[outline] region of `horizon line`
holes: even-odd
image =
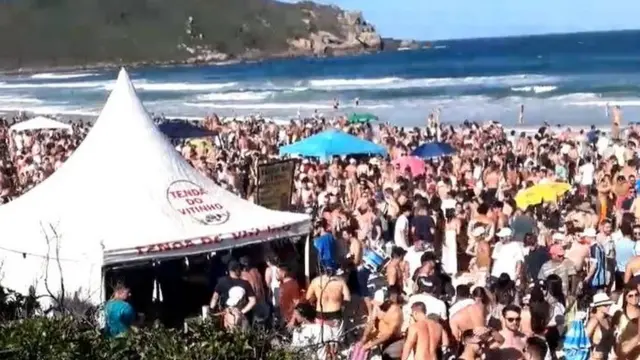
[[[524,38],[541,37],[550,36],[573,35],[584,34],[607,33],[618,33],[627,32],[640,31],[640,28],[631,28],[627,29],[599,30],[580,31],[562,32],[534,33],[532,34],[507,35],[501,36],[466,37],[460,37],[436,39],[424,40],[406,38],[382,37],[385,38],[399,40],[411,40],[419,42],[439,42],[462,41],[487,40],[513,38]]]

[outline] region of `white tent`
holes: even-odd
[[[102,299],[101,273],[102,265],[157,258],[186,256],[286,237],[306,234],[311,227],[308,215],[273,211],[250,203],[224,190],[189,165],[176,151],[153,123],[138,98],[124,68],[95,125],[81,145],[62,167],[42,183],[9,204],[0,207],[0,285],[23,292],[35,284],[38,293],[60,293],[62,273],[66,293],[80,290],[96,304]]]
[[[62,129],[72,131],[72,126],[68,124],[43,116],[38,116],[31,119],[26,120],[15,124],[10,127],[10,131],[40,130],[41,129]]]

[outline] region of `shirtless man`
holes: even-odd
[[[394,247],[392,250],[391,259],[385,267],[387,284],[390,288],[396,286],[403,289],[404,284],[404,280],[407,275],[408,278],[408,265],[404,261],[404,257],[406,252],[403,248],[399,247]]]
[[[368,351],[379,346],[382,353],[382,359],[399,359],[402,355],[404,340],[401,330],[403,321],[403,315],[400,303],[400,290],[396,287],[389,287],[388,292],[387,299],[384,299],[384,290],[378,290],[374,296],[374,310],[370,315],[361,340],[361,345],[363,350]]]
[[[517,305],[509,304],[503,308],[502,312],[504,327],[499,333],[504,339],[504,341],[500,347],[500,359],[513,360],[518,360],[522,358],[526,343],[525,336],[520,332],[521,310]]]
[[[310,304],[315,304],[317,313],[316,322],[338,328],[342,325],[343,315],[342,311],[344,303],[351,301],[351,294],[345,281],[340,276],[335,276],[334,271],[331,267],[322,266],[320,275],[312,280],[306,293],[306,299]]]
[[[485,313],[484,304],[475,301],[471,302],[466,301],[462,292],[458,292],[456,299],[457,299],[456,304],[460,303],[460,304],[465,306],[459,306],[455,312],[450,310],[450,317],[449,322],[452,335],[458,341],[460,341],[462,333],[466,330],[480,328],[485,326]],[[453,310],[455,303],[452,307]]]
[[[406,360],[410,358],[417,359],[438,359],[438,349],[445,351],[449,348],[449,340],[447,334],[444,330],[437,317],[433,317],[426,315],[426,305],[421,302],[417,302],[412,305],[412,317],[415,322],[409,327],[402,355],[402,360]]]

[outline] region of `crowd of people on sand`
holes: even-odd
[[[175,147],[194,167],[224,187],[253,202],[256,186],[256,164],[278,158],[278,149],[333,126],[386,147],[388,157],[354,156],[332,158],[327,164],[308,158],[302,159],[296,169],[292,210],[313,214],[319,273],[308,285],[298,282],[294,274],[300,265],[269,256],[263,259],[244,258],[228,261],[228,275],[218,281],[209,307],[223,313],[226,329],[248,328],[259,307],[266,305],[275,312],[279,327],[291,334],[291,346],[304,348],[320,359],[436,359],[637,359],[640,355],[640,201],[637,197],[640,141],[640,127],[631,126],[610,136],[596,129],[577,130],[547,126],[526,134],[506,129],[494,122],[446,126],[430,116],[426,126],[408,129],[384,124],[348,124],[343,118],[295,120],[283,126],[264,120],[223,121],[216,117],[207,118],[203,125],[219,134],[208,143],[183,141]],[[73,134],[48,130],[9,134],[7,121],[0,122],[0,200],[7,202],[32,188],[62,165],[89,130],[88,123],[75,123]],[[456,154],[426,161],[421,174],[393,166],[393,162],[429,140],[450,143],[456,150]],[[519,190],[546,183],[567,183],[571,189],[554,201],[520,207],[515,200]],[[118,288],[107,307],[126,308],[127,288]],[[367,265],[367,255],[382,251],[389,259],[376,270]],[[107,315],[107,325],[114,336],[127,330],[127,323]],[[255,263],[266,262],[266,271],[258,271]]]

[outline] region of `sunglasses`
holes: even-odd
[[[637,293],[628,293],[627,296],[629,298],[636,298],[640,295]]]
[[[636,236],[640,235],[640,232],[633,232],[633,235],[637,235]]]
[[[521,318],[519,317],[515,317],[517,318],[506,318],[506,321],[510,323],[517,322],[521,321]]]

